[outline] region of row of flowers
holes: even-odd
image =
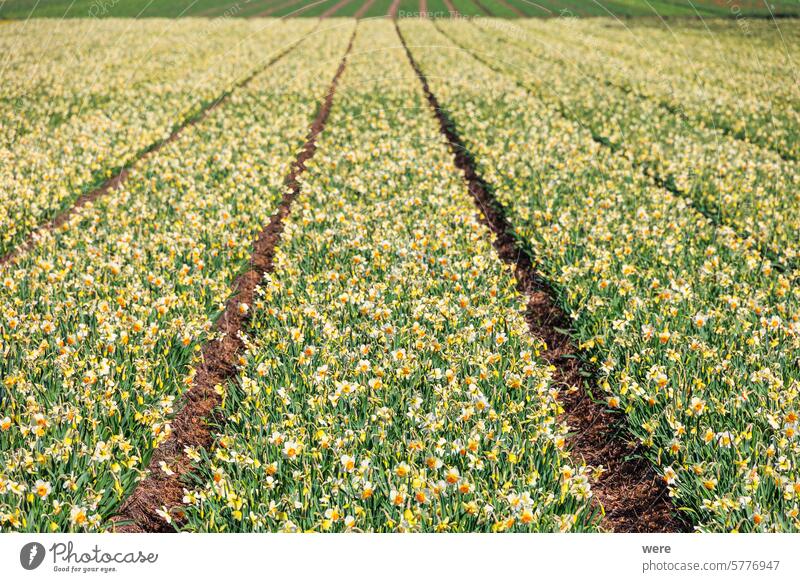
[[[547,102],[557,105],[566,116],[589,129],[596,138],[619,150],[651,175],[690,198],[699,209],[715,220],[731,226],[743,235],[752,237],[762,250],[782,263],[796,264],[800,254],[797,232],[800,228],[800,165],[782,160],[777,153],[727,134],[707,120],[707,128],[694,112],[698,110],[711,111],[718,100],[720,108],[738,119],[744,119],[749,102],[743,99],[737,108],[720,97],[691,98],[692,91],[668,78],[667,85],[679,92],[669,93],[664,89],[665,83],[650,79],[649,85],[654,92],[660,87],[664,93],[661,97],[651,98],[619,87],[618,77],[632,79],[646,66],[641,63],[629,64],[620,72],[606,45],[600,42],[592,44],[597,50],[589,50],[579,45],[580,33],[555,30],[544,36],[537,30],[518,35],[473,27],[468,29],[457,28],[458,40],[479,50],[488,63],[518,80]],[[800,142],[800,136],[782,116],[799,116],[797,108],[785,103],[781,106],[759,98],[755,103],[767,103],[769,111],[751,122],[771,135],[779,135],[771,126],[772,119],[788,132],[786,140],[796,145]],[[683,116],[662,106],[661,101],[671,98],[674,110],[685,112]],[[695,92],[703,94],[713,89],[702,89],[695,79]],[[487,41],[498,36],[507,40],[498,44]],[[651,68],[649,75],[658,76],[659,72]],[[729,97],[739,102],[739,95]]]
[[[800,292],[797,271],[778,272],[751,241],[698,213],[684,198],[658,188],[630,160],[595,142],[590,131],[565,118],[559,109],[520,87],[510,75],[500,74],[451,46],[438,49],[411,48],[429,76],[434,92],[453,117],[487,180],[491,183],[542,273],[558,291],[560,301],[574,320],[574,333],[598,372],[597,384],[609,407],[626,413],[628,424],[667,483],[676,505],[699,530],[727,531],[800,530],[800,444],[798,423],[800,379]],[[400,23],[411,45],[442,48],[447,41],[429,22]],[[558,83],[562,94],[586,95],[581,80],[562,68],[557,80],[546,63],[536,65],[542,84]],[[459,37],[486,55],[494,50],[484,38],[459,29]],[[614,103],[591,101],[596,108],[614,110]],[[660,146],[655,128],[647,141],[655,148]]]
[[[545,25],[535,21],[520,24],[532,35],[581,67],[585,73],[599,76],[609,82],[660,102],[711,128],[723,128],[740,138],[757,143],[793,159],[800,159],[800,87],[786,80],[794,77],[794,62],[800,54],[796,48],[799,37],[795,25],[748,21],[748,30],[743,30],[737,21],[717,22],[709,31],[678,27],[669,31],[658,27],[626,28],[622,25],[599,26],[573,19]]]
[[[201,32],[199,21],[187,21],[187,26],[176,27],[168,20],[149,21],[135,20],[96,21],[75,19],[65,21],[39,20],[35,27],[17,23],[8,23],[0,40],[0,49],[7,58],[5,81],[0,88],[0,144],[7,147],[27,133],[53,128],[75,115],[94,109],[111,100],[116,101],[135,87],[148,86],[150,91],[163,92],[170,89],[172,83],[185,81],[188,72],[197,77],[214,57],[223,54],[234,31],[228,25],[211,27]]]
[[[491,234],[482,223],[390,21],[361,22],[352,54],[337,91],[332,112],[283,233],[272,274],[266,276],[253,309],[238,381],[219,387],[224,420],[211,451],[201,453],[197,466],[200,485],[185,490],[187,529],[195,531],[559,531],[593,529],[596,515],[591,505],[591,469],[570,459],[564,450],[567,427],[558,420],[560,389],[550,379],[551,371],[537,356],[543,344],[529,335],[523,315],[524,301],[516,290],[513,274],[497,257],[491,245]]]
[[[119,190],[78,211],[73,218],[0,272],[0,530],[100,530],[144,473],[152,451],[170,433],[170,418],[193,377],[192,367],[202,343],[211,337],[211,324],[230,292],[230,285],[249,258],[252,241],[275,210],[283,192],[283,180],[302,142],[347,39],[337,30],[327,30],[307,40],[211,114],[143,164]],[[284,35],[298,34],[306,24],[286,27]]]
[[[171,132],[222,95],[247,72],[251,72],[312,29],[312,22],[301,22],[296,25],[259,30],[253,25],[230,26],[210,32],[201,21],[180,26],[181,32],[168,35],[173,46],[163,40],[147,43],[141,39],[151,36],[141,31],[142,24],[132,26],[141,33],[137,38],[124,34],[113,40],[121,21],[109,21],[110,25],[98,24],[79,40],[76,59],[55,59],[40,72],[33,62],[50,61],[32,47],[4,72],[4,84],[13,87],[3,104],[1,125],[13,133],[0,144],[0,231],[0,255],[7,253],[36,227],[70,205],[81,194],[93,189],[152,145],[168,137]],[[17,42],[24,47],[48,46],[48,28],[37,28]],[[112,47],[101,47],[96,62],[92,44],[97,37],[111,38]],[[88,24],[58,23],[76,35]],[[153,37],[164,34],[162,22],[151,23]],[[48,51],[65,50],[56,45]]]

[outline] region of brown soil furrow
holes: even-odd
[[[570,454],[595,467],[601,466],[606,470],[593,485],[594,497],[605,510],[600,527],[621,532],[660,532],[685,531],[685,525],[676,519],[664,485],[633,445],[628,444],[620,415],[612,414],[587,395],[583,378],[593,375],[576,356],[577,350],[564,330],[570,328],[570,320],[554,301],[555,292],[536,272],[528,253],[521,249],[513,227],[507,219],[503,206],[496,200],[490,187],[478,173],[474,160],[466,148],[455,127],[431,90],[426,77],[413,57],[397,24],[397,32],[420,81],[443,134],[450,144],[457,167],[463,171],[469,190],[487,225],[494,234],[494,247],[502,260],[513,266],[519,290],[528,297],[526,317],[530,333],[546,341],[547,349],[543,356],[554,368],[553,381],[563,387],[567,395],[563,401],[564,412],[562,418],[573,432],[569,439]]]
[[[214,100],[206,104],[195,114],[175,126],[167,138],[153,143],[136,155],[111,177],[106,180],[98,187],[77,197],[71,205],[59,213],[52,219],[39,225],[30,232],[24,240],[4,255],[0,256],[0,267],[12,262],[19,256],[32,248],[43,234],[59,228],[72,218],[80,209],[122,186],[128,178],[131,169],[148,158],[179,137],[185,129],[202,121],[214,110],[226,101],[234,91],[245,86],[256,76],[277,62],[297,46],[315,31],[316,27],[309,34],[297,40],[266,63],[236,83]]]
[[[240,333],[248,318],[238,309],[241,304],[252,305],[257,287],[263,279],[264,274],[272,271],[275,250],[284,228],[284,221],[300,191],[299,177],[306,170],[306,163],[316,152],[316,140],[325,127],[339,80],[343,73],[357,33],[355,28],[348,45],[315,118],[310,126],[306,141],[284,181],[286,186],[282,200],[277,210],[255,241],[247,271],[240,275],[232,285],[232,293],[215,325],[215,330],[221,337],[206,344],[202,350],[201,362],[196,369],[192,386],[185,396],[186,403],[173,419],[171,435],[154,452],[150,460],[148,477],[142,480],[121,507],[118,515],[112,518],[117,532],[172,532],[175,528],[156,512],[166,507],[177,524],[182,520],[181,506],[184,486],[182,479],[191,469],[191,462],[184,451],[186,446],[207,448],[213,440],[208,422],[220,400],[214,387],[236,376],[240,356],[244,348]],[[170,475],[161,469],[162,461],[172,471]]]
[[[460,15],[460,14],[453,3],[452,0],[444,0],[444,4],[445,4],[448,10],[451,17],[461,16]]]
[[[371,7],[374,4],[375,0],[366,0],[363,4],[354,15],[354,18],[358,19],[362,18]]]
[[[489,8],[484,5],[480,0],[472,0],[475,5],[482,11],[483,11],[485,15],[489,17],[493,17],[494,15]]]
[[[227,10],[237,7],[240,3],[238,1],[234,2],[227,3],[221,6],[218,5],[195,13],[190,15],[190,17],[204,17],[215,18],[220,16],[224,16]]]
[[[281,19],[297,17],[301,15],[308,10],[320,4],[319,0],[308,1],[310,0],[304,0],[307,4],[287,15],[281,16]]]
[[[322,19],[328,18],[332,16],[342,8],[350,3],[353,0],[341,0],[332,7],[326,10],[320,17]]]
[[[393,1],[389,8],[388,12],[388,16],[393,19],[396,19],[399,8],[399,7],[401,0],[393,0]]]
[[[519,8],[510,3],[505,0],[496,0],[501,4],[511,10],[517,16],[522,18],[526,18],[528,16],[522,12]]]
[[[298,4],[305,0],[287,0],[289,1],[278,4],[272,6],[266,10],[253,15],[249,18],[256,18],[265,17],[269,16],[278,10]],[[301,12],[308,8],[310,6],[305,6],[298,11]],[[293,16],[298,13],[296,12],[289,16]]]

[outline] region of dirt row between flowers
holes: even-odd
[[[285,2],[273,5],[266,10],[253,15],[251,18],[258,18],[267,17],[278,11],[301,3],[304,0],[289,0]],[[303,6],[297,10],[283,18],[295,16],[301,12],[311,7],[314,4]]]
[[[498,2],[504,6],[509,9],[517,16],[521,18],[527,18],[526,14],[522,12],[519,8],[515,6],[506,0],[498,0]]]
[[[354,0],[340,0],[337,4],[326,10],[320,17],[320,19],[330,18],[336,14],[339,10],[352,2]]]
[[[185,396],[186,403],[173,419],[171,435],[154,451],[149,464],[149,474],[138,485],[122,505],[119,514],[113,517],[114,531],[125,533],[174,531],[175,527],[157,512],[166,510],[174,522],[180,523],[183,518],[181,509],[184,484],[182,480],[191,470],[191,462],[185,452],[185,447],[207,448],[213,440],[209,425],[219,401],[215,387],[235,377],[244,345],[240,333],[247,321],[247,314],[239,310],[240,304],[252,305],[257,288],[266,273],[272,272],[274,255],[293,202],[300,193],[299,178],[306,169],[306,163],[315,155],[317,138],[324,129],[330,113],[338,83],[346,67],[348,57],[352,49],[356,33],[355,28],[348,45],[315,118],[310,126],[304,146],[297,156],[284,182],[286,187],[280,205],[254,243],[247,270],[237,277],[232,286],[232,294],[215,324],[215,332],[221,335],[221,339],[211,341],[203,346],[201,359],[192,386]],[[162,470],[162,462],[169,468],[169,472]]]
[[[358,9],[354,15],[354,18],[359,19],[363,17],[372,6],[376,0],[366,0],[359,9]]]
[[[452,0],[444,0],[445,5],[448,10],[451,17],[455,17],[460,16],[460,14],[453,3]]]
[[[604,510],[600,526],[618,532],[664,532],[687,531],[687,526],[676,517],[665,486],[626,433],[623,416],[610,413],[601,403],[594,401],[587,392],[585,379],[594,375],[576,356],[577,350],[565,330],[570,328],[569,318],[554,300],[555,292],[535,270],[527,250],[521,249],[512,224],[508,220],[503,206],[495,197],[490,186],[477,171],[475,161],[460,137],[456,127],[431,90],[425,75],[414,58],[396,22],[397,33],[422,86],[438,123],[452,150],[456,165],[462,172],[483,220],[494,234],[493,245],[502,260],[513,267],[518,288],[528,299],[526,318],[531,334],[544,340],[548,347],[542,357],[554,367],[553,381],[565,390],[563,419],[572,431],[568,440],[570,453],[593,467],[604,467],[604,472],[592,485],[594,496]]]
[[[127,180],[133,168],[174,141],[188,128],[201,122],[217,108],[228,100],[235,91],[248,85],[253,79],[283,58],[317,30],[318,25],[307,34],[298,39],[272,58],[224,91],[216,98],[202,105],[198,111],[173,127],[168,137],[154,142],[142,150],[98,186],[80,195],[76,199],[53,218],[38,225],[16,246],[0,257],[0,267],[13,262],[21,255],[31,249],[42,235],[60,227],[70,220],[81,208],[120,188]]]
[[[488,17],[494,17],[494,15],[489,8],[482,3],[481,0],[472,0],[473,4],[474,4]]]

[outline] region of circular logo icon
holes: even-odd
[[[43,545],[37,542],[29,542],[23,546],[20,552],[20,562],[23,568],[27,570],[33,570],[41,565],[45,557],[45,549]]]

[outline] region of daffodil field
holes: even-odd
[[[0,419],[0,514],[4,528],[36,530],[99,529],[134,486],[153,448],[163,440],[176,404],[192,380],[193,357],[230,291],[230,283],[247,260],[252,239],[276,208],[282,192],[282,178],[302,143],[318,100],[327,88],[326,74],[335,68],[347,39],[336,28],[317,37],[323,49],[307,41],[230,100],[227,105],[159,152],[115,193],[82,210],[55,232],[47,233],[35,249],[2,268],[2,415]],[[304,34],[308,24],[284,32],[293,39]]]
[[[493,252],[489,230],[478,222],[474,207],[392,27],[384,23],[361,24],[352,59],[337,91],[338,103],[302,187],[302,198],[287,224],[274,273],[265,282],[254,312],[244,366],[237,382],[224,390],[225,429],[201,466],[207,485],[187,493],[191,529],[221,531],[244,530],[480,531],[584,529],[591,522],[590,489],[586,467],[572,462],[564,452],[566,427],[558,421],[558,388],[549,381],[548,368],[537,357],[540,345],[527,331],[513,277]]]
[[[312,29],[313,21],[302,21],[290,29],[278,27],[273,34],[265,34],[263,28],[200,23],[182,28],[178,35],[161,35],[162,40],[135,43],[146,34],[141,25],[132,27],[124,20],[104,28],[93,22],[66,30],[57,22],[36,30],[41,37],[29,37],[27,31],[19,32],[30,52],[13,50],[22,42],[13,33],[4,39],[11,58],[4,71],[0,114],[4,121],[0,136],[0,204],[5,211],[0,216],[0,255],[9,251],[39,224],[54,217],[81,194],[92,189],[156,142],[167,139],[174,128],[197,114],[203,106],[215,101],[238,80],[237,73],[266,60]],[[57,51],[60,44],[70,46],[64,34],[84,36],[86,52],[41,65],[43,45]],[[175,25],[156,21],[150,34],[156,36],[164,28]],[[183,56],[176,56],[176,46],[182,49]]]
[[[800,452],[797,436],[800,321],[797,271],[778,269],[759,250],[755,237],[745,238],[722,219],[714,221],[694,208],[691,200],[657,186],[633,156],[622,155],[594,141],[592,130],[562,115],[559,107],[520,86],[515,74],[500,74],[453,45],[440,51],[417,51],[423,68],[433,71],[449,67],[452,75],[431,78],[432,87],[459,125],[485,176],[493,185],[525,244],[529,245],[542,273],[559,289],[559,298],[572,317],[581,346],[599,367],[598,385],[606,392],[608,405],[622,410],[670,487],[674,500],[700,529],[716,531],[793,530],[799,529],[800,476],[797,471]],[[447,40],[430,22],[405,25],[411,45],[440,46]],[[474,29],[457,32],[468,47]],[[482,60],[492,46],[475,42]],[[438,25],[453,34],[453,25]]]
[[[381,18],[327,18],[251,19],[38,20],[0,25],[0,258],[0,531],[59,532],[116,531],[126,504],[156,471],[178,482],[183,499],[156,512],[169,528],[191,532],[584,532],[613,530],[608,514],[625,509],[625,496],[605,493],[608,462],[586,462],[568,413],[578,393],[618,419],[626,439],[684,530],[704,532],[800,532],[800,88],[794,80],[800,30],[793,19],[781,23],[781,43],[766,21],[751,21],[744,46],[740,22],[713,20],[706,29],[680,20],[669,29],[609,19]],[[244,319],[225,379],[215,384],[213,412],[191,421],[209,426],[208,446],[185,446],[176,440],[176,415],[194,395],[197,379],[231,309]],[[520,269],[529,268],[567,322],[558,328],[575,352],[554,359],[531,310]],[[230,303],[257,258],[266,226],[280,224],[252,301]],[[150,460],[165,447],[186,458],[185,469]],[[508,259],[499,248],[505,233],[528,263]],[[579,382],[561,381],[566,358],[580,366]],[[492,1],[489,8],[519,14],[517,3]],[[483,183],[492,201],[489,209],[474,185]],[[502,215],[507,232],[499,234],[492,212]]]
[[[710,101],[732,118],[740,115],[732,103],[741,101],[740,93],[716,89],[714,79],[691,81],[700,85],[698,105],[693,105],[691,92],[679,90],[669,97],[674,101],[686,100],[664,109],[660,98],[646,99],[605,82],[607,76],[604,68],[596,63],[586,63],[579,48],[571,50],[556,39],[558,30],[545,37],[536,30],[509,36],[494,44],[487,42],[487,34],[474,26],[457,35],[458,46],[478,51],[477,56],[533,92],[545,102],[559,107],[565,117],[590,130],[594,137],[621,151],[646,173],[655,177],[669,189],[677,192],[715,220],[751,237],[767,255],[780,264],[796,263],[800,249],[797,234],[800,223],[800,171],[796,162],[783,160],[778,152],[789,148],[758,138],[758,132],[751,130],[756,145],[747,143],[724,131],[715,119],[698,119],[701,114],[690,113],[699,110],[705,115],[713,115],[706,103]],[[795,101],[787,100],[779,111],[765,111],[750,122],[774,140],[783,139],[792,144],[799,144],[800,116]],[[739,105],[746,113],[768,102],[771,110],[774,106],[761,94]],[[774,72],[773,78],[791,75],[790,63]],[[606,49],[601,48],[593,53],[598,62],[605,59]],[[688,121],[673,111],[687,111]],[[600,78],[587,77],[587,68]],[[439,25],[447,35],[448,24]],[[672,85],[672,77],[661,81]],[[780,130],[773,132],[772,123]]]

